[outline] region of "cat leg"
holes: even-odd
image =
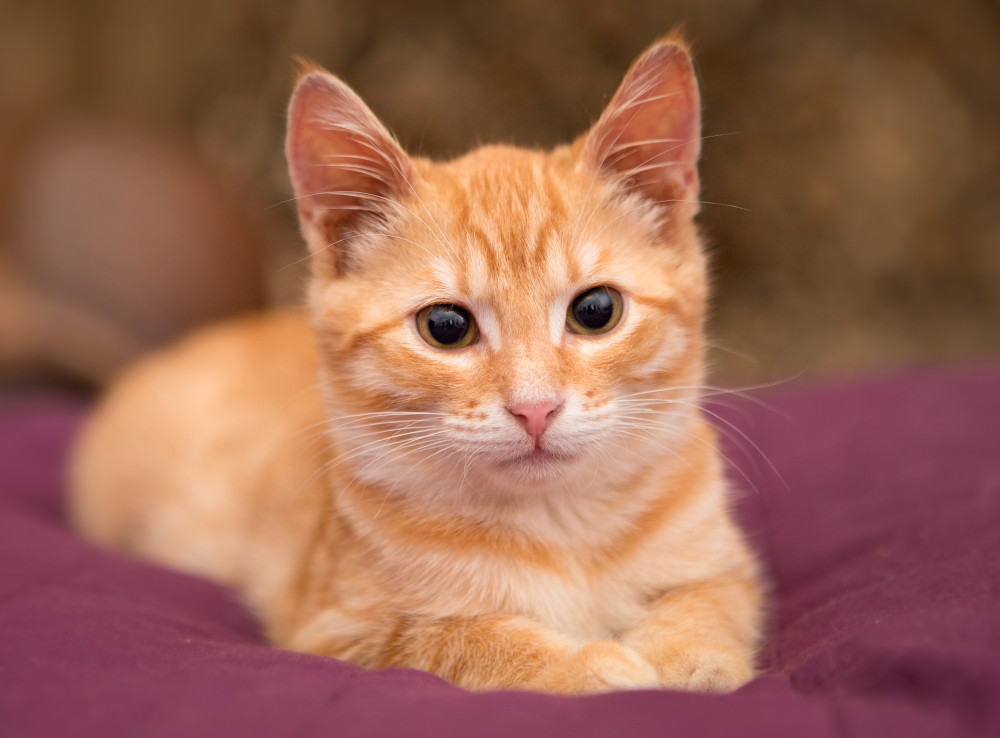
[[[292,639],[293,648],[357,663],[370,668],[403,667],[428,671],[469,689],[516,688],[566,694],[578,694],[627,689],[655,688],[660,684],[656,670],[632,649],[614,641],[577,642],[527,618],[500,616],[434,616],[415,614],[402,614],[374,622],[349,617],[337,611],[327,610],[315,618]]]
[[[759,584],[753,575],[747,573],[730,575],[673,589],[660,596],[651,606],[649,614],[622,638],[623,643],[643,655],[658,671],[661,686],[707,692],[731,692],[755,677],[754,656],[761,629],[762,599]]]

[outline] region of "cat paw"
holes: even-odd
[[[531,689],[562,694],[580,694],[639,689],[657,689],[660,685],[660,678],[655,668],[633,649],[611,641],[600,641],[586,644],[564,658],[548,666],[525,686]]]
[[[657,666],[660,678],[660,683],[663,687],[708,693],[730,693],[752,680],[756,674],[751,659],[744,653],[737,650],[718,648],[701,648],[675,653],[658,660]]]

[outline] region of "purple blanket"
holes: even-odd
[[[423,673],[401,670],[371,672],[332,660],[269,649],[233,593],[212,584],[104,552],[78,540],[64,525],[62,472],[68,444],[87,406],[78,401],[48,397],[0,400],[0,736],[391,736],[639,736],[1000,736],[1000,369],[903,376],[767,397],[771,410],[739,402],[723,416],[760,448],[743,450],[738,432],[727,453],[742,471],[731,474],[741,493],[739,512],[773,576],[772,632],[763,654],[767,673],[732,696],[714,697],[652,690],[572,699],[524,693],[471,694]]]

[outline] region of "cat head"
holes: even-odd
[[[696,389],[702,382],[704,316],[707,292],[704,259],[692,217],[697,213],[700,130],[699,94],[690,58],[681,41],[671,37],[654,44],[635,62],[595,125],[575,142],[548,152],[489,145],[447,163],[409,156],[361,100],[340,79],[314,67],[303,72],[290,103],[286,151],[301,225],[313,261],[309,304],[321,351],[323,380],[334,436],[357,473],[369,480],[449,494],[519,495],[632,472],[666,453],[694,416]]]

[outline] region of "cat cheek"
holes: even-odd
[[[482,404],[485,373],[476,352],[467,349],[449,352],[426,347],[413,347],[404,351],[398,349],[382,354],[377,361],[379,365],[371,369],[385,375],[399,393],[415,398],[424,406],[451,413],[472,412]]]
[[[581,392],[579,402],[581,410],[586,413],[592,413],[604,408],[610,403],[612,396],[606,387],[600,390],[594,389],[586,389]]]

